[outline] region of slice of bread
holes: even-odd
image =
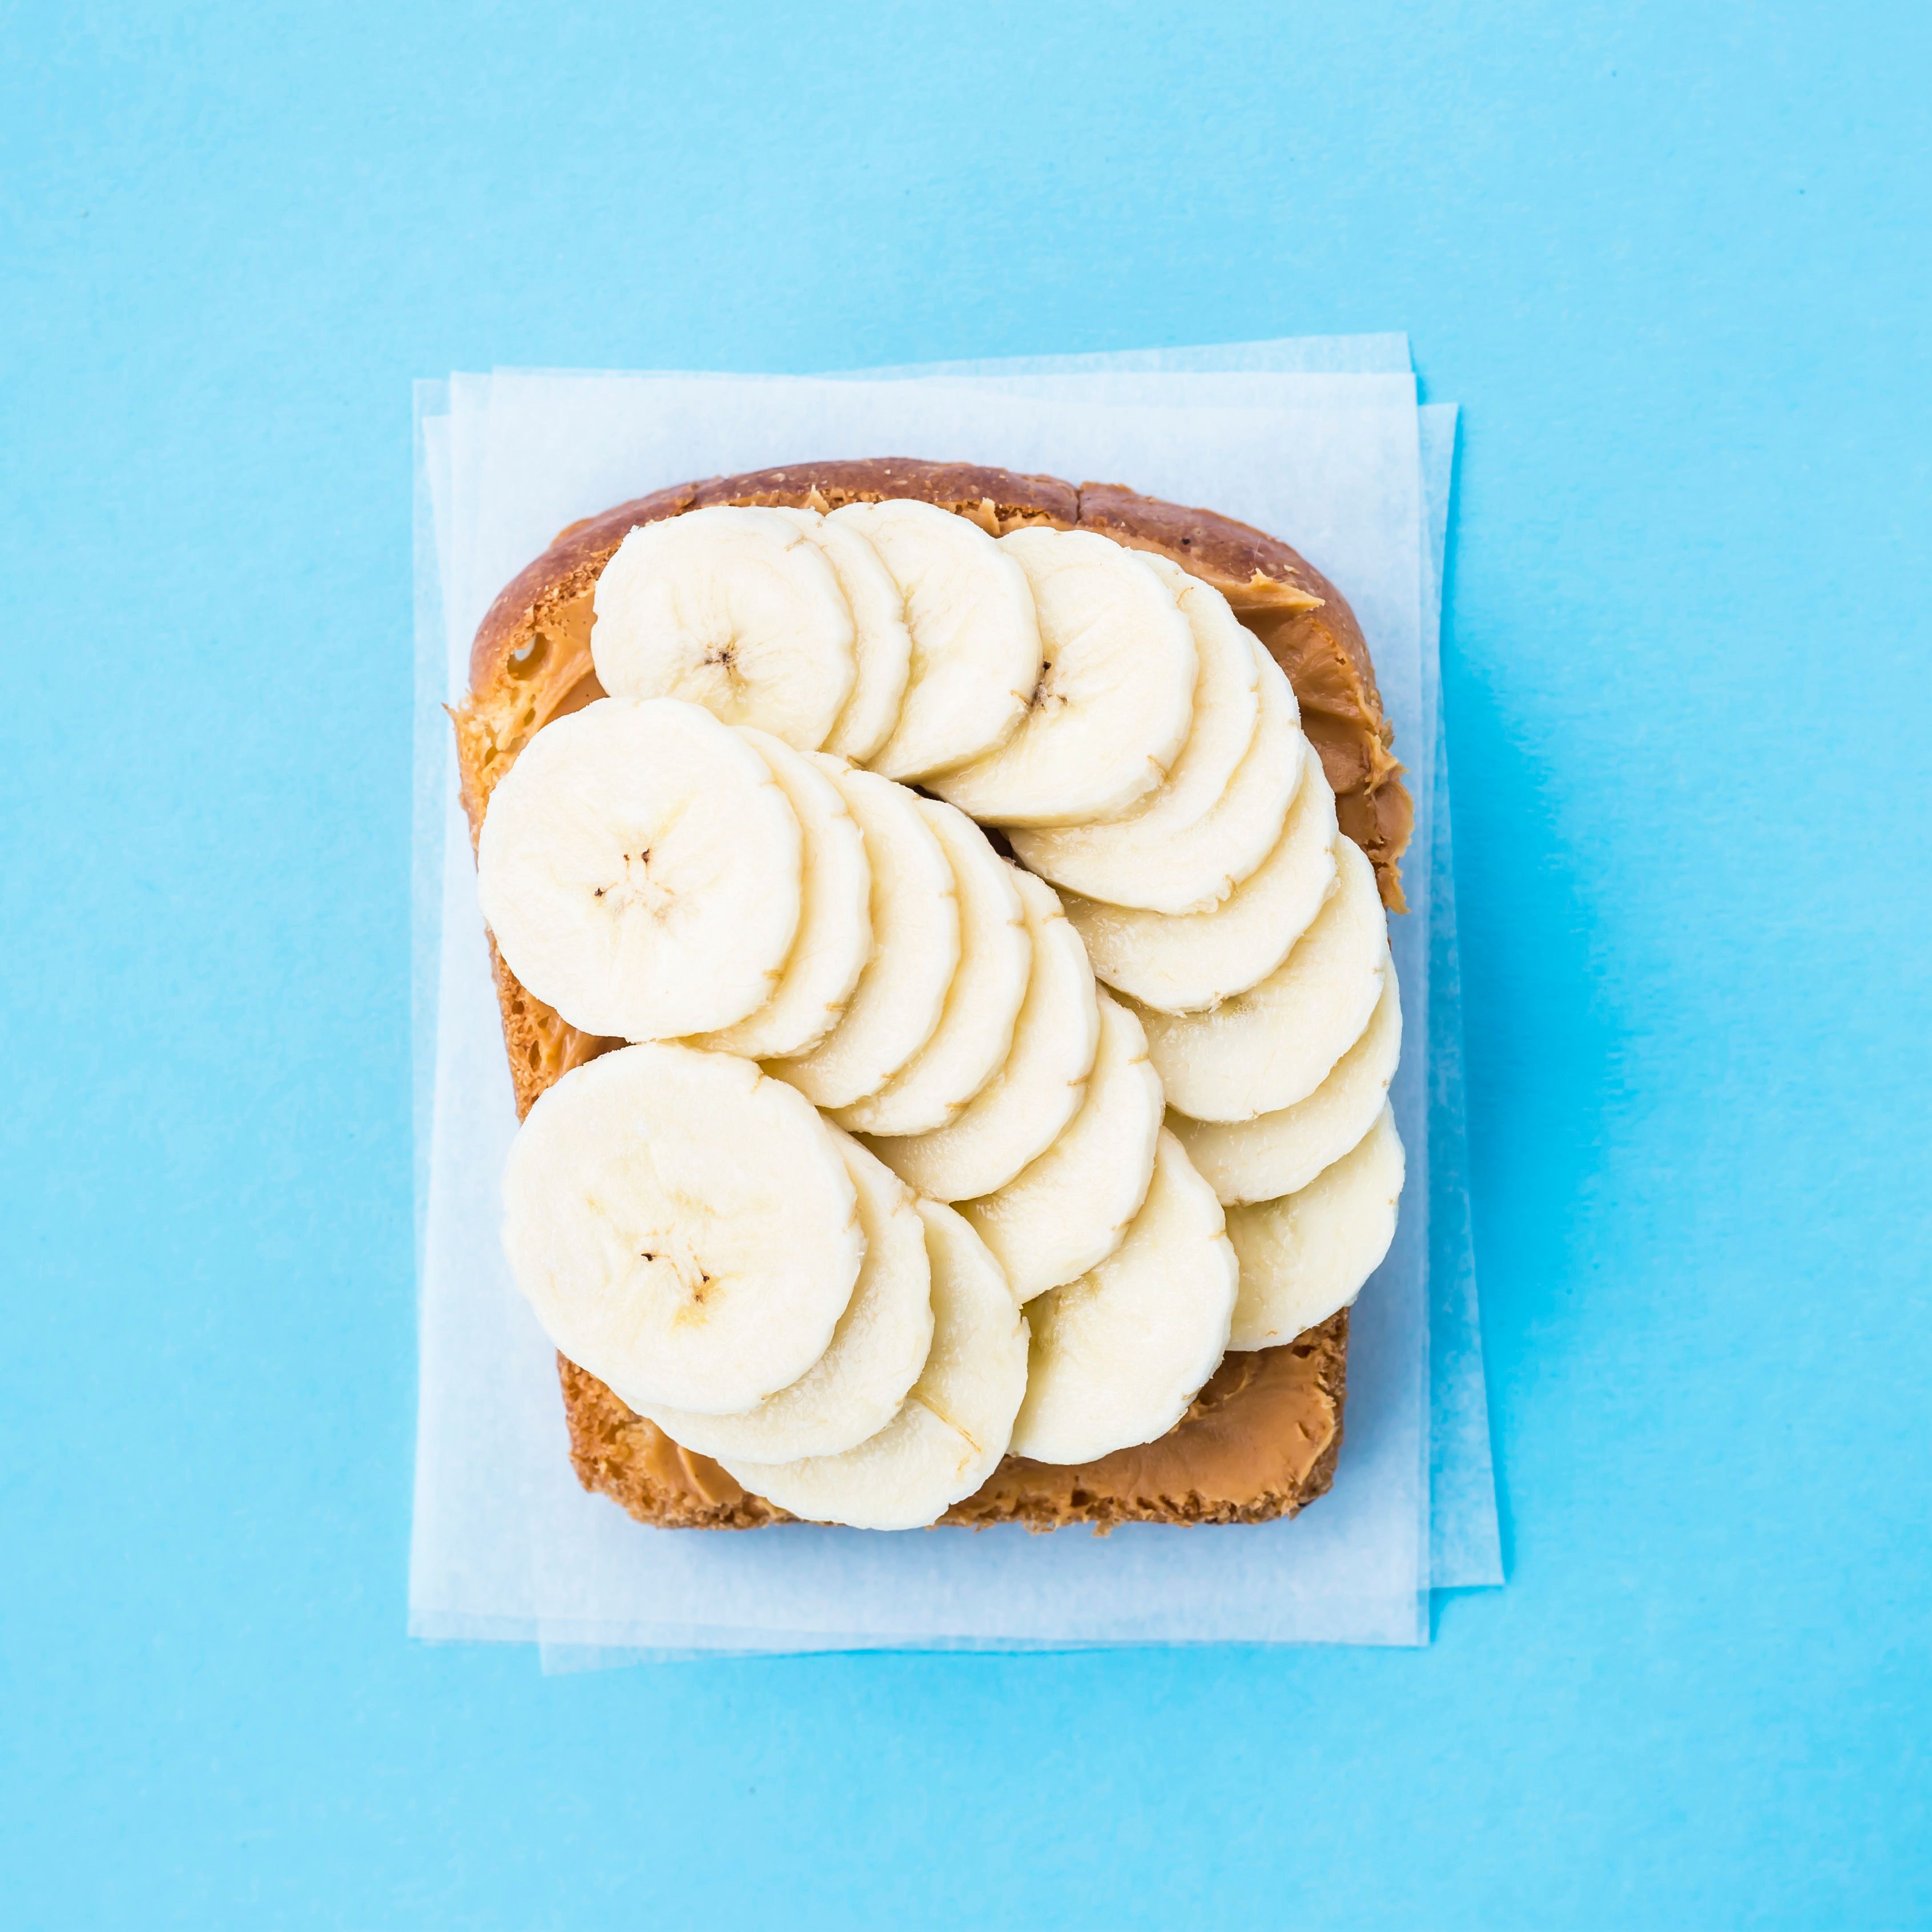
[[[572,526],[501,592],[480,626],[472,654],[470,693],[453,712],[464,804],[475,838],[490,792],[537,730],[602,696],[590,649],[596,581],[625,535],[638,525],[717,503],[802,506],[829,510],[851,501],[918,497],[972,519],[995,536],[1028,524],[1092,530],[1124,544],[1161,553],[1218,589],[1287,673],[1336,797],[1340,824],[1374,862],[1385,904],[1403,910],[1398,862],[1412,828],[1412,811],[1361,631],[1339,591],[1284,542],[1213,512],[1166,503],[1114,484],[1082,484],[974,466],[886,458],[796,465],[664,489]],[[1040,1530],[1074,1523],[1255,1522],[1292,1514],[1329,1487],[1341,1439],[1348,1316],[1346,1310],[1285,1346],[1228,1356],[1178,1425],[1160,1441],[1073,1468],[1008,1456],[982,1490],[948,1513],[946,1522],[975,1525],[1016,1520]],[[753,1528],[790,1520],[704,1457],[686,1450],[630,1410],[600,1380],[559,1358],[574,1468],[586,1489],[609,1495],[643,1522],[666,1527]],[[622,1042],[583,1034],[528,992],[492,952],[519,1117],[564,1072]]]

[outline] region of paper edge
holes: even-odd
[[[410,1014],[412,1143],[412,1204],[416,1281],[420,1286],[425,1266],[441,932],[443,817],[440,802],[448,759],[441,706],[446,626],[443,598],[446,560],[436,514],[433,465],[448,462],[446,442],[437,453],[433,423],[447,420],[448,388],[446,380],[424,379],[412,385],[412,639],[411,933],[412,983]]]
[[[1457,1410],[1450,1412],[1445,1384],[1431,1376],[1431,1578],[1435,1589],[1501,1587],[1504,1584],[1485,1364],[1482,1352],[1479,1282],[1468,1172],[1463,1009],[1453,833],[1453,799],[1446,712],[1441,696],[1441,638],[1448,534],[1460,446],[1460,411],[1457,404],[1426,404],[1418,412],[1424,432],[1424,477],[1430,517],[1425,550],[1432,578],[1424,615],[1434,611],[1426,653],[1436,668],[1436,754],[1430,880],[1436,901],[1431,924],[1430,1108],[1432,1171],[1437,1198],[1454,1203],[1454,1231],[1432,1226],[1430,1268],[1432,1364],[1446,1358],[1445,1342],[1474,1358],[1475,1372],[1458,1382]],[[1431,442],[1440,450],[1439,490],[1430,496]],[[1442,1496],[1454,1471],[1455,1499],[1445,1508]]]

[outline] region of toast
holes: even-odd
[[[491,791],[538,730],[602,696],[590,649],[598,574],[628,532],[638,525],[717,504],[802,506],[828,511],[850,501],[917,497],[971,519],[995,536],[1029,524],[1090,530],[1122,544],[1162,554],[1218,590],[1286,673],[1336,797],[1339,824],[1373,862],[1384,905],[1404,910],[1398,867],[1413,818],[1365,640],[1345,598],[1285,542],[1216,514],[1146,498],[1117,484],[1081,484],[974,466],[886,458],[796,465],[663,489],[572,526],[500,592],[480,626],[472,653],[470,692],[453,712],[464,802],[475,839]],[[1072,1523],[1257,1522],[1291,1515],[1329,1487],[1342,1437],[1348,1314],[1345,1309],[1285,1346],[1228,1355],[1177,1426],[1160,1440],[1069,1468],[1008,1456],[981,1490],[947,1512],[946,1522],[976,1526],[1012,1520],[1042,1531]],[[791,1519],[635,1414],[594,1376],[559,1356],[574,1467],[586,1489],[609,1496],[641,1522],[661,1527],[757,1528]],[[524,988],[493,949],[493,962],[519,1118],[564,1072],[623,1042],[582,1034]]]

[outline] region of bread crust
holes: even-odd
[[[672,486],[573,525],[500,592],[480,626],[472,652],[470,696],[456,713],[472,829],[493,785],[536,728],[598,695],[589,644],[596,578],[626,534],[636,526],[716,504],[770,504],[836,508],[845,502],[903,496],[928,500],[976,521],[996,536],[1028,524],[1092,530],[1129,546],[1160,552],[1219,589],[1287,672],[1336,798],[1340,825],[1374,862],[1385,904],[1403,910],[1398,862],[1412,828],[1412,812],[1364,637],[1345,598],[1331,583],[1286,542],[1216,513],[1145,497],[1117,484],[1082,483],[970,465],[884,458],[804,464]]]
[[[1118,484],[1082,483],[974,465],[891,458],[812,463],[677,484],[572,525],[500,592],[480,626],[472,652],[470,693],[452,712],[465,809],[475,840],[491,791],[537,730],[602,696],[590,651],[596,578],[627,532],[638,525],[717,504],[836,508],[850,502],[917,497],[971,519],[995,536],[1028,524],[1088,530],[1166,556],[1219,590],[1287,673],[1336,797],[1339,822],[1373,861],[1385,904],[1403,910],[1398,864],[1413,821],[1366,642],[1344,597],[1286,542],[1216,513],[1148,498]],[[1228,1356],[1176,1428],[1158,1442],[1071,1468],[1007,1456],[982,1490],[946,1514],[946,1522],[977,1526],[1015,1521],[1040,1531],[1084,1522],[1102,1533],[1120,1522],[1253,1522],[1292,1515],[1329,1487],[1342,1438],[1348,1316],[1346,1310],[1286,1346]],[[609,1496],[642,1522],[662,1527],[757,1528],[792,1520],[634,1413],[595,1376],[559,1356],[573,1465],[585,1488]],[[492,946],[491,956],[519,1118],[564,1072],[621,1044],[572,1028],[519,983]]]

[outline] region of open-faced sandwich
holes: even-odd
[[[1348,1306],[1393,1238],[1404,1161],[1388,1102],[1402,1021],[1386,929],[1411,818],[1364,638],[1340,593],[1283,542],[1221,517],[1099,486],[967,466],[882,458],[802,465],[665,489],[572,527],[500,594],[480,628],[455,733],[521,1126],[504,1178],[506,1245],[516,1280],[556,1346],[578,1474],[653,1526],[752,1528],[800,1519],[886,1530],[933,1524],[1252,1522],[1292,1514],[1328,1486],[1341,1440]]]

